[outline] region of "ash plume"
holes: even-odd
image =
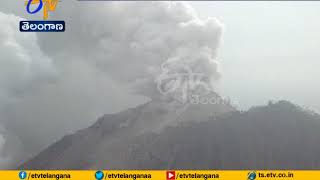
[[[3,28],[0,29],[0,110],[1,116],[0,125],[4,130],[0,132],[0,165],[9,168],[14,162],[24,160],[36,154],[43,149],[66,134],[88,126],[94,122],[96,118],[106,113],[116,112],[143,103],[149,98],[153,99],[160,95],[156,82],[163,73],[163,64],[170,64],[170,71],[180,73],[182,63],[196,73],[202,73],[207,77],[205,82],[212,83],[220,77],[217,59],[217,50],[221,36],[222,26],[216,18],[201,19],[188,4],[179,2],[126,2],[88,3],[71,0],[59,3],[56,12],[51,14],[49,18],[65,20],[67,27],[65,33],[19,33],[17,26],[20,19],[26,15],[16,10],[12,1],[8,1],[9,6],[5,10],[0,7],[0,11],[8,13],[10,7],[15,15],[0,13],[0,21]],[[21,146],[21,152],[8,153],[17,145]],[[33,18],[40,18],[37,16],[27,16]],[[17,157],[15,160],[9,157]]]

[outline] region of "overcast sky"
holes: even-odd
[[[253,105],[260,104],[264,104],[270,99],[286,99],[311,108],[320,111],[320,73],[319,69],[320,65],[320,2],[189,2],[202,17],[215,16],[225,25],[224,31],[223,42],[220,47],[219,56],[222,70],[221,89],[221,93],[237,100],[242,107],[247,108]]]
[[[219,60],[221,64],[222,74],[222,78],[220,81],[220,93],[231,97],[238,102],[241,107],[246,109],[253,105],[264,104],[270,99],[287,99],[304,106],[320,111],[320,84],[319,80],[320,74],[319,68],[320,64],[320,54],[319,50],[320,44],[320,10],[320,2],[228,2],[212,2],[208,1],[198,2],[188,2],[202,18],[213,17],[217,17],[224,25],[224,30],[223,41],[219,50]],[[17,14],[23,17],[32,18],[25,13],[23,5],[17,2],[10,1],[0,9],[2,12],[13,13]],[[81,2],[87,4],[95,4],[96,2]]]

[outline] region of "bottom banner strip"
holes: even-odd
[[[205,170],[170,170],[166,171],[154,170],[136,170],[132,171],[114,170],[99,170],[95,171],[91,170],[76,171],[72,170],[43,171],[31,170],[23,170],[19,171],[0,171],[0,179],[3,180],[24,180],[22,179],[31,180],[49,179],[56,180],[101,180],[105,179],[116,180],[177,180],[194,180],[198,179],[205,180],[273,180],[271,179],[280,180],[320,180],[320,170],[318,171],[314,170],[306,171],[288,170],[284,171],[246,170],[237,171]]]

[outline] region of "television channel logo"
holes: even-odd
[[[26,179],[27,177],[27,173],[24,171],[20,171],[18,175],[20,179]]]
[[[59,0],[26,0],[25,3],[26,9],[29,14],[35,14],[39,12],[39,11],[43,9],[43,19],[46,20],[47,20],[49,16],[49,12],[51,11],[55,11],[58,4]],[[37,8],[36,7],[33,11],[31,8],[32,5],[38,5]]]
[[[39,12],[43,9],[43,20],[39,21],[20,21],[20,31],[23,32],[64,32],[65,30],[65,22],[63,21],[47,21],[47,20],[49,16],[49,12],[54,12],[59,2],[59,0],[26,0],[25,3],[27,13],[31,14],[35,14]]]

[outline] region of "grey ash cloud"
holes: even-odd
[[[217,59],[217,51],[222,31],[222,25],[214,18],[203,19],[198,17],[192,8],[185,3],[165,2],[140,2],[80,3],[76,1],[65,1],[60,3],[56,12],[49,16],[53,19],[62,19],[66,21],[67,29],[65,33],[50,34],[20,33],[16,26],[21,17],[36,18],[23,13],[23,5],[18,6],[10,1],[6,8],[1,8],[0,19],[2,27],[0,31],[0,49],[1,53],[0,62],[0,111],[1,115],[0,148],[0,164],[2,168],[9,168],[17,161],[22,161],[36,154],[41,150],[64,135],[92,124],[96,118],[105,113],[119,111],[140,104],[150,98],[154,98],[157,94],[155,79],[161,72],[161,64],[168,61],[172,61],[187,64],[195,71],[206,73],[212,83],[220,77]],[[20,152],[11,151],[14,146],[19,146]]]

